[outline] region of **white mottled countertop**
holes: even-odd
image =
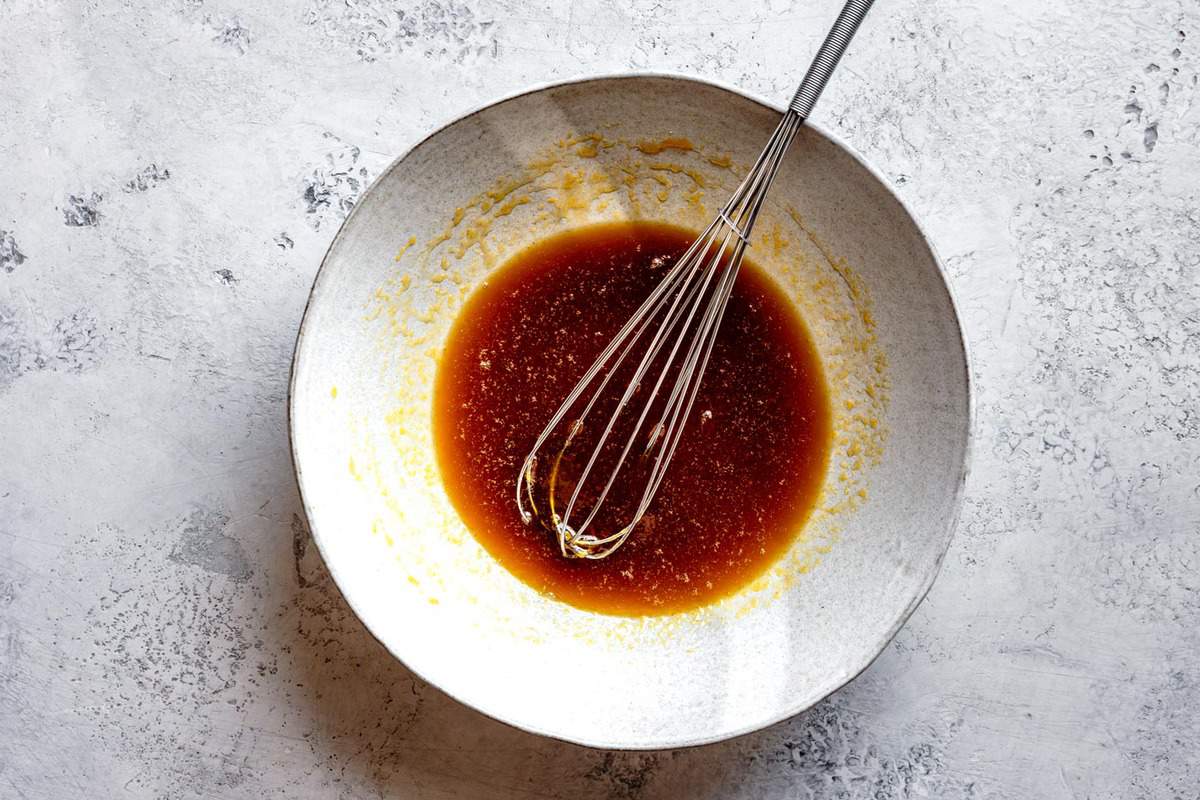
[[[7,798],[846,798],[1196,798],[1200,784],[1200,8],[1195,1],[879,0],[815,115],[894,180],[944,257],[973,349],[979,424],[963,519],[935,588],[891,646],[862,677],[806,714],[757,734],[701,749],[635,754],[593,752],[515,731],[462,707],[412,676],[369,637],[338,595],[308,538],[290,466],[285,418],[286,382],[295,333],[316,265],[349,207],[386,163],[444,120],[535,83],[598,72],[668,69],[718,79],[786,102],[841,0],[477,2],[454,0],[127,0],[121,3],[0,0],[0,797]]]

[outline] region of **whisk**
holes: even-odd
[[[762,154],[715,219],[667,271],[666,275],[598,356],[549,421],[521,466],[516,485],[516,501],[522,520],[527,524],[547,510],[562,556],[589,559],[604,559],[622,546],[646,514],[678,446],[698,392],[756,218],[790,144],[810,112],[874,0],[849,0],[841,11]],[[563,472],[567,455],[587,428],[588,419],[615,375],[634,370],[606,421],[578,476],[569,479]],[[606,534],[590,532],[622,476],[629,481],[631,471],[645,484],[640,494],[627,495],[629,521],[616,523]],[[538,476],[545,454],[553,455],[539,498]],[[547,446],[568,419],[557,453]],[[597,471],[603,451],[616,458],[613,465]],[[570,494],[564,507],[558,502],[559,486],[565,483]],[[640,404],[633,402],[649,379],[653,384]],[[642,452],[630,458],[638,442]]]

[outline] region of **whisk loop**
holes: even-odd
[[[873,0],[850,0],[843,9],[761,155],[718,215],[674,264],[653,291],[605,347],[559,407],[523,462],[516,483],[516,502],[523,522],[541,519],[554,531],[563,557],[603,559],[621,547],[644,517],[663,480],[689,419],[736,278],[758,214],[788,149]],[[590,532],[620,478],[635,475],[643,489],[618,499],[628,503],[637,498],[633,509],[618,508],[618,513],[629,513],[628,522],[617,522],[600,535]],[[597,422],[589,419],[616,375],[632,370],[614,407]],[[563,475],[583,438],[595,441],[577,478]],[[549,473],[539,483],[540,460],[550,453]],[[548,446],[566,420],[570,419],[557,447]],[[612,465],[599,469],[603,453],[612,456]],[[645,441],[636,457],[629,458],[638,441]],[[563,494],[571,492],[564,507],[559,502],[560,487]],[[599,430],[597,438],[582,437],[588,430]],[[598,485],[600,490],[585,494],[584,489]],[[641,409],[631,424],[631,410]]]

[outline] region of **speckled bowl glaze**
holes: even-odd
[[[852,679],[878,655],[928,591],[949,543],[965,478],[971,419],[968,363],[958,318],[937,258],[918,225],[881,176],[828,133],[810,125],[793,144],[756,232],[751,256],[779,282],[804,315],[826,367],[837,431],[822,500],[789,554],[739,594],[691,613],[633,619],[589,613],[541,596],[494,562],[464,528],[441,487],[431,434],[432,387],[438,354],[462,301],[506,256],[550,232],[595,221],[643,217],[700,225],[707,220],[770,135],[780,111],[731,89],[674,76],[624,76],[583,80],[530,91],[471,113],[432,134],[389,167],[367,191],[333,242],[316,279],[297,343],[290,397],[290,429],[297,476],[315,541],[350,606],[384,646],[422,678],[487,715],[533,732],[597,747],[640,749],[696,745],[746,733],[799,713]]]

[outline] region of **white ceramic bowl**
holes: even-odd
[[[958,319],[936,256],[919,227],[879,174],[821,128],[807,127],[793,145],[756,230],[751,257],[777,280],[802,311],[822,355],[834,408],[836,437],[822,501],[790,552],[744,592],[687,615],[633,619],[598,615],[545,599],[494,562],[463,527],[440,484],[431,438],[431,391],[439,351],[463,298],[510,254],[550,232],[591,222],[636,217],[667,219],[698,227],[711,216],[771,134],[779,110],[727,88],[672,76],[622,76],[549,86],[498,102],[441,128],[393,163],[367,191],[331,245],[314,285],[299,336],[292,377],[290,419],[294,463],[314,538],[346,601],[383,645],[422,678],[487,715],[533,732],[598,747],[663,748],[706,743],[757,729],[806,709],[857,675],[880,653],[930,587],[952,534],[965,475],[971,419],[968,365]]]

